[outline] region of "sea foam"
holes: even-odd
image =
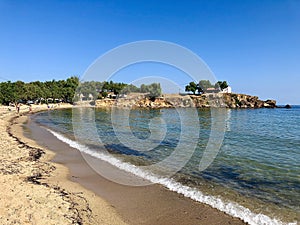
[[[137,176],[157,184],[161,184],[170,190],[176,192],[194,200],[208,205],[225,213],[231,216],[238,218],[247,223],[251,225],[297,225],[297,222],[285,223],[275,218],[271,218],[267,215],[254,213],[249,209],[234,202],[226,202],[214,196],[208,195],[203,194],[200,190],[184,185],[176,181],[171,178],[165,178],[158,175],[152,173],[134,165],[122,161],[108,154],[103,153],[94,151],[88,147],[70,139],[52,130],[46,129],[51,133],[57,138],[67,144],[71,147],[76,149],[84,153],[104,161],[122,170],[133,174]]]

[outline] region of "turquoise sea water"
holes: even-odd
[[[146,110],[134,110],[124,113],[124,109],[116,110],[113,118],[110,110],[89,108],[60,110],[43,112],[34,116],[35,121],[55,132],[60,139],[67,142],[71,140],[76,143],[83,144],[95,153],[103,151],[102,145],[108,150],[110,157],[118,159],[130,165],[148,166],[157,163],[170,156],[178,144],[183,142],[181,153],[190,150],[194,141],[195,132],[199,132],[196,145],[191,157],[177,173],[173,175],[165,186],[188,196],[216,207],[251,224],[274,224],[297,223],[300,219],[300,107],[295,106],[291,109],[264,109],[224,110],[225,129],[224,138],[220,150],[211,165],[204,171],[199,171],[199,163],[207,145],[214,119],[209,109],[201,109],[197,110],[199,116],[198,120],[189,121],[191,112],[186,108],[183,114],[188,122],[188,128],[184,129],[185,135],[181,136],[183,123],[179,112],[174,109]],[[153,148],[146,151],[139,151],[138,145],[129,145],[132,140],[148,141]],[[82,138],[74,138],[73,126],[79,127],[80,134]],[[123,133],[128,138],[128,145],[119,139]],[[150,131],[161,131],[164,135],[152,136]],[[129,124],[124,123],[116,128],[116,123],[127,119]],[[81,122],[74,118],[74,114],[80,114]],[[174,164],[179,163],[181,157],[177,158]],[[178,188],[178,184],[183,186]]]

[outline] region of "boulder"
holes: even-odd
[[[288,104],[283,107],[289,109],[292,108],[291,105]]]
[[[265,102],[264,107],[271,108],[275,108],[276,106],[276,101],[274,100],[268,100],[264,101],[264,104]]]

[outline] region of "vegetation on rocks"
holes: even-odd
[[[191,92],[194,94],[196,94],[197,91],[199,95],[200,94],[206,92],[208,88],[213,88],[220,91],[228,87],[227,81],[219,81],[214,84],[214,85],[208,80],[201,80],[196,84],[195,82],[191,82],[187,85],[185,87],[185,91],[187,92]]]

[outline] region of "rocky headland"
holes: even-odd
[[[174,94],[165,94],[160,97],[154,98],[150,98],[145,94],[141,94],[135,93],[122,98],[112,99],[106,98],[97,100],[94,102],[82,102],[77,104],[80,105],[93,104],[97,107],[113,107],[111,106],[120,107],[147,108],[172,108],[176,107],[185,108],[191,107],[204,108],[216,107],[237,108],[276,108],[276,100],[260,100],[257,96],[253,96],[244,94],[226,93],[214,93],[198,95]]]

